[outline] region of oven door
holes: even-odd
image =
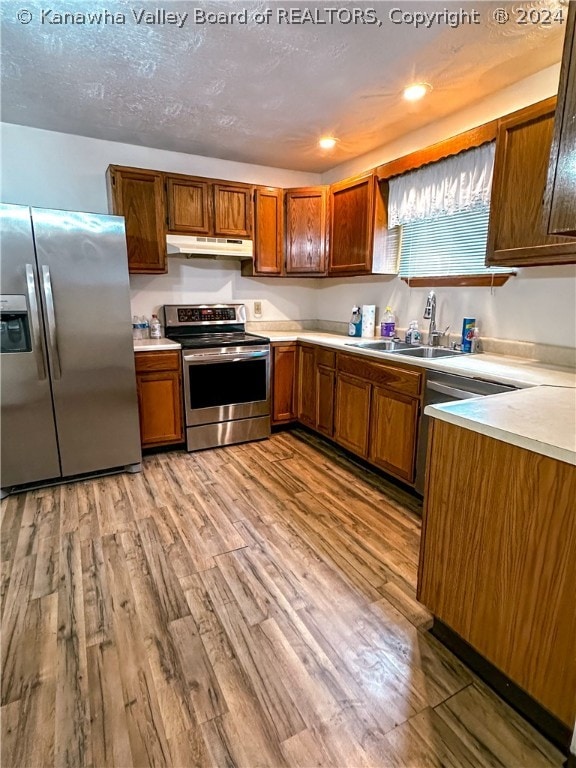
[[[188,427],[270,415],[270,348],[266,345],[247,346],[183,351],[183,375],[186,423]]]

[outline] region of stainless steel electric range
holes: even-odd
[[[266,438],[270,435],[270,339],[245,332],[246,312],[244,304],[164,305],[165,336],[182,344],[182,364],[187,450],[192,451],[241,442]]]

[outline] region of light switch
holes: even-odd
[[[253,308],[255,318],[256,317],[261,317],[262,315],[262,302],[260,301],[254,301]]]

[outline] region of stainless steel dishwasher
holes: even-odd
[[[503,393],[513,391],[516,387],[467,377],[431,370],[427,372],[424,402],[423,408],[429,405],[433,405]],[[424,486],[429,425],[430,417],[423,413],[421,420],[417,451],[415,489],[418,493],[423,494]]]

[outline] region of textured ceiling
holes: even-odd
[[[321,172],[460,109],[560,60],[564,27],[548,16],[548,9],[566,8],[557,0],[518,3],[498,2],[335,2],[304,4],[292,2],[169,2],[143,3],[86,1],[47,3],[25,0],[1,0],[2,120],[14,123],[140,145],[266,165]],[[455,26],[432,22],[428,29],[408,23],[413,13],[425,13],[429,24],[435,11],[476,11],[480,23]],[[222,13],[247,11],[248,24],[198,24],[194,9]],[[415,79],[431,83],[434,89],[424,101],[412,106],[400,98],[402,87]],[[285,23],[291,8],[315,10],[315,18],[329,22],[332,8],[333,23]],[[340,140],[335,151],[321,152],[315,144],[323,133],[334,133]],[[369,21],[375,14],[380,24],[347,23],[354,8]],[[493,20],[496,8],[508,10],[511,19],[502,25]],[[162,11],[173,14],[177,24],[147,24],[153,18],[162,21]],[[519,24],[523,9],[531,10],[531,21],[544,23]],[[102,22],[90,24],[88,14],[103,13]],[[87,14],[72,21],[62,13]],[[396,21],[404,14],[405,24],[392,24],[390,13]],[[269,23],[255,23],[269,11]],[[161,11],[154,17],[139,14]]]

